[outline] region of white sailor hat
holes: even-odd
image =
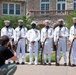
[[[18,22],[23,22],[23,20],[18,20]]]
[[[76,17],[74,17],[73,20],[76,20]]]
[[[9,20],[5,20],[4,23],[8,22],[9,23],[11,22]]]
[[[50,24],[50,20],[45,20],[44,23],[49,22]]]
[[[62,19],[58,19],[58,21],[60,21],[64,22],[64,20]]]
[[[33,24],[37,25],[35,21],[33,21],[32,20],[31,25]]]

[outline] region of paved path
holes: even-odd
[[[45,65],[47,66],[40,65],[34,66],[36,65],[18,65],[18,67],[16,73],[13,75],[76,75],[76,67],[72,67],[66,66],[67,67],[63,66],[55,66],[53,62],[52,66]],[[60,62],[62,65],[63,63],[63,57]],[[67,55],[68,57],[68,53],[67,51]]]

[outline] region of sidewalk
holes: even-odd
[[[52,62],[52,66],[45,65],[47,66],[41,65],[36,65],[38,66],[32,65],[18,65],[16,73],[13,75],[76,75],[76,67],[62,66],[55,66],[54,62],[53,64]],[[62,56],[60,63],[61,64],[63,64],[63,58]],[[67,53],[67,58],[68,56],[68,51]],[[68,60],[67,61],[68,63]]]

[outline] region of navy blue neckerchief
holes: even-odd
[[[64,25],[59,25],[59,27],[61,30],[63,26],[64,28]]]
[[[9,28],[11,28],[10,24],[9,26],[4,26],[7,28],[7,32]]]
[[[23,24],[22,26],[19,26],[21,32],[22,27],[23,28],[24,28]]]
[[[76,23],[74,23],[74,27],[76,30]]]

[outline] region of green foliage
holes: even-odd
[[[66,25],[70,30],[70,28],[73,24],[73,17],[76,17],[76,11],[74,11],[69,15],[67,17],[66,21]]]
[[[51,62],[55,62],[55,53],[52,53],[52,55]],[[41,53],[39,53],[38,60],[38,62],[41,62]],[[26,58],[26,62],[29,62],[29,55],[27,55]],[[35,60],[35,56],[33,54],[33,60]],[[48,61],[48,58],[45,60]],[[62,54],[59,55],[62,56]]]
[[[29,60],[29,55],[27,55],[26,58],[26,62],[29,62],[30,58]],[[33,54],[33,60],[35,60],[35,56]]]
[[[23,24],[23,25],[27,27],[27,29],[30,29],[31,28],[30,24],[32,21],[32,19],[30,18],[26,18],[26,16],[19,17],[15,16],[5,16],[7,17],[0,18],[0,31],[1,29],[4,25],[4,20],[10,20],[10,25],[15,28],[18,26],[18,20],[21,19],[24,21]]]

